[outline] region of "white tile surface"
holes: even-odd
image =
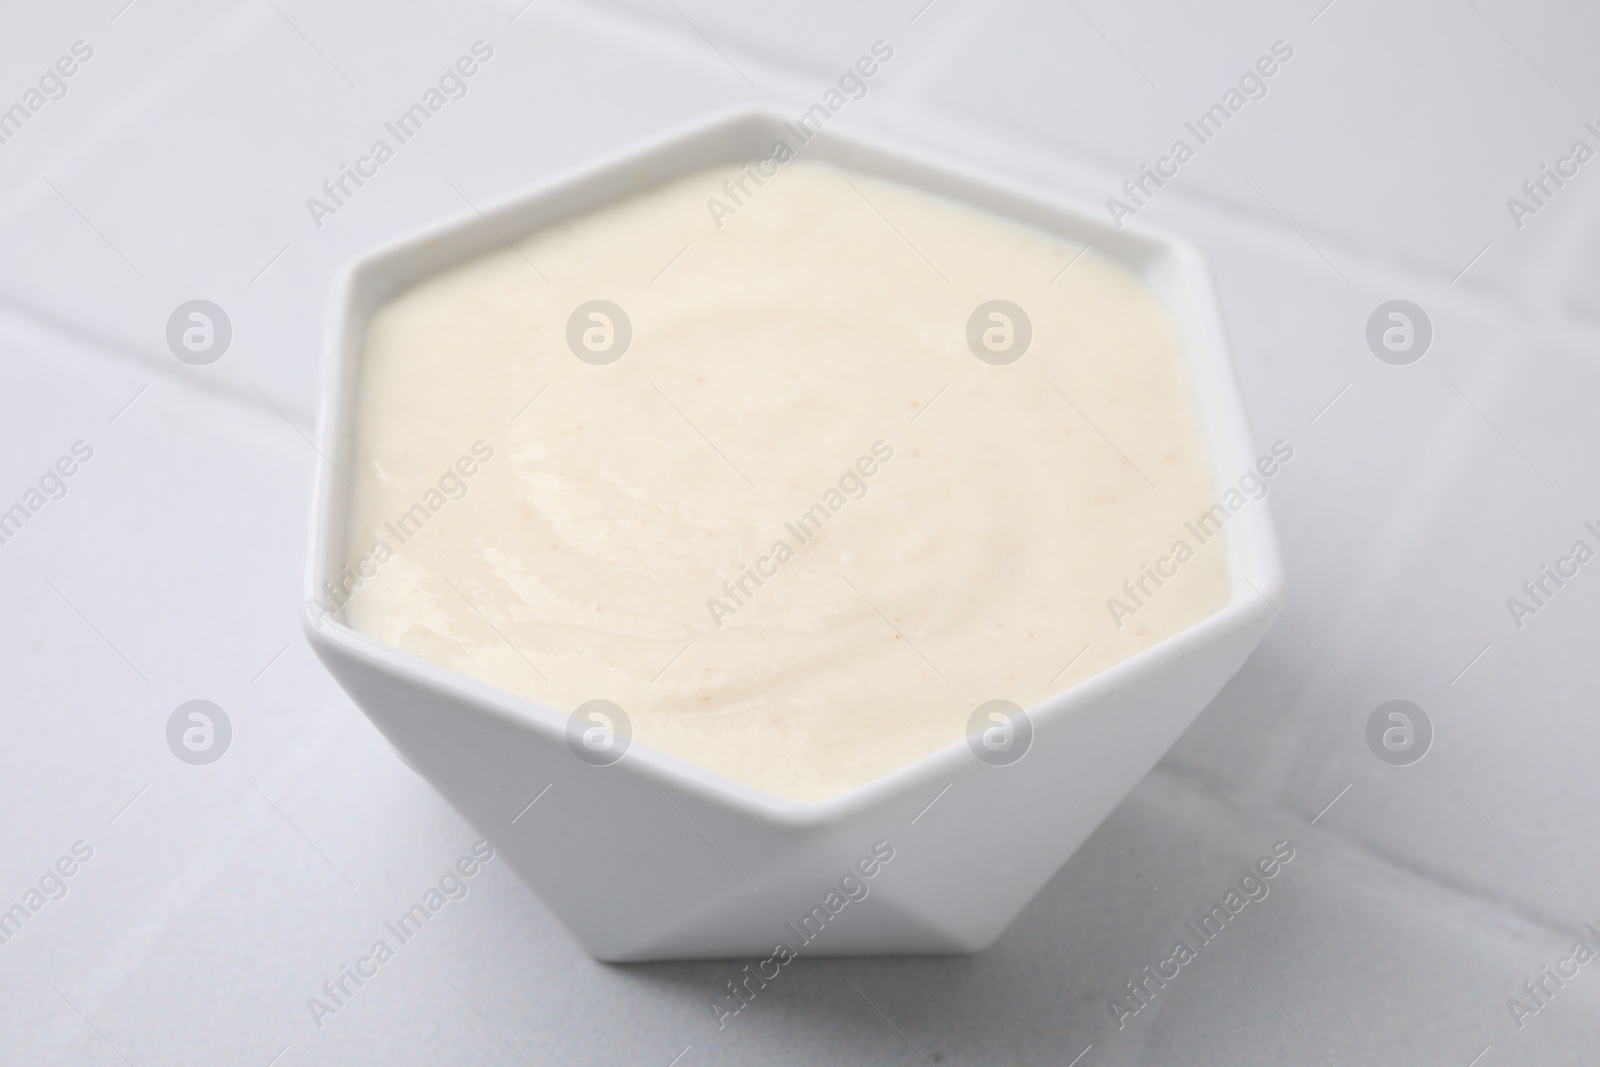
[[[1315,5],[1232,5],[1225,11],[1191,5],[1066,5],[1000,4],[929,98],[951,112],[1106,160],[1108,174],[1082,193],[1102,205],[1142,163],[1151,163],[1181,137],[1198,153],[1153,200],[1159,206],[1175,192],[1204,196],[1272,222],[1281,214],[1316,241],[1449,281],[1488,243],[1499,248],[1498,291],[1517,291],[1516,264],[1529,262],[1527,248],[1561,243],[1553,225],[1513,230],[1503,200],[1580,135],[1600,146],[1581,124],[1600,113],[1600,86],[1560,39],[1582,36],[1592,14],[1529,20],[1509,11],[1498,21],[1522,23],[1525,49],[1539,55],[1564,90],[1553,90],[1471,6],[1434,2],[1397,8],[1355,0],[1343,0],[1312,24]],[[1295,51],[1268,82],[1264,98],[1246,104],[1213,139],[1202,145],[1183,126],[1219,100],[1248,66],[1280,39]],[[1551,210],[1600,185],[1584,174]]]
[[[1129,1063],[1469,1063],[1595,1063],[1600,973],[1587,968],[1519,1031],[1504,1002],[1600,913],[1592,704],[1600,575],[1588,568],[1519,631],[1503,601],[1600,517],[1593,404],[1600,393],[1600,171],[1594,163],[1520,232],[1503,201],[1600,111],[1593,13],[1570,4],[1380,5],[1238,5],[1221,15],[1177,5],[975,3],[755,10],[719,3],[578,5],[510,2],[459,9],[139,4],[42,10],[0,41],[9,94],[75,39],[93,40],[97,58],[1,152],[0,504],[10,504],[78,439],[95,455],[0,553],[7,672],[0,676],[0,903],[20,898],[48,863],[82,838],[95,855],[0,954],[0,1063],[170,1063],[659,1062],[834,1062],[1034,1062]],[[296,631],[321,299],[337,263],[375,241],[464,207],[452,189],[485,199],[754,92],[804,107],[843,63],[878,36],[896,42],[894,74],[841,120],[1097,205],[1275,38],[1293,41],[1297,57],[1141,216],[1194,238],[1212,257],[1257,435],[1297,448],[1271,496],[1290,573],[1284,621],[1185,738],[988,954],[968,960],[805,961],[721,1034],[705,1005],[736,965],[602,966],[585,959],[529,892],[495,863],[320,1030],[304,1004],[470,845],[475,835],[392,752],[313,661]],[[1278,838],[1301,850],[1271,892],[1120,1032],[1106,1000]],[[477,38],[494,42],[496,60],[344,210],[317,231],[303,200]],[[235,348],[215,367],[189,369],[166,354],[161,329],[176,302],[203,294],[230,310]],[[1362,729],[1376,703],[1402,695],[1425,707],[1438,730],[1433,751],[1415,767],[1388,768],[1367,752]],[[1423,304],[1437,331],[1427,358],[1403,369],[1378,363],[1362,339],[1368,313],[1395,295]],[[163,727],[176,704],[199,696],[226,708],[236,735],[221,763],[190,768],[166,751]]]

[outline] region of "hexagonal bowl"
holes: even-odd
[[[723,114],[393,242],[349,264],[335,284],[328,317],[320,448],[308,566],[305,629],[316,654],[403,758],[494,846],[592,956],[609,961],[770,956],[779,944],[806,955],[953,954],[979,952],[992,942],[1198,715],[1266,633],[1283,583],[1266,501],[1245,508],[1228,522],[1231,598],[1220,612],[1027,709],[1035,735],[1025,758],[1007,767],[981,762],[962,741],[822,803],[785,802],[636,742],[616,764],[599,768],[577,759],[567,745],[568,715],[379,643],[317,606],[318,590],[344,566],[348,485],[336,470],[352,463],[365,327],[373,312],[409,284],[521,236],[703,166],[746,161],[765,155],[775,140],[797,141],[781,116],[760,108]],[[1084,208],[1063,204],[969,169],[826,130],[796,148],[815,158],[910,185],[1093,247],[1130,268],[1163,298],[1179,325],[1219,487],[1253,466],[1256,455],[1233,377],[1222,323],[1206,266],[1194,247],[1139,225],[1114,228]]]

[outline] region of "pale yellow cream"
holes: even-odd
[[[734,168],[705,170],[526,238],[417,284],[379,311],[369,328],[361,389],[348,560],[361,581],[345,607],[350,625],[376,639],[567,713],[591,698],[616,702],[630,717],[635,740],[785,799],[824,800],[962,739],[973,708],[998,697],[1026,707],[1216,612],[1229,596],[1223,537],[1200,546],[1184,525],[1209,507],[1216,491],[1176,328],[1160,300],[1123,266],[1050,236],[896,184],[800,160],[733,199],[722,189]],[[966,337],[969,316],[994,298],[1020,305],[1032,322],[1032,341],[1020,360],[1000,367],[976,359]],[[568,317],[595,298],[624,308],[633,336],[620,361],[592,366],[568,348]],[[1163,583],[1123,588],[1183,538],[1197,551]]]

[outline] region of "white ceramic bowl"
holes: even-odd
[[[1024,759],[1007,766],[989,765],[961,742],[826,802],[797,805],[764,794],[637,743],[613,766],[590,766],[568,749],[568,715],[386,646],[313,609],[311,600],[344,563],[348,485],[325,464],[317,480],[307,579],[306,632],[318,656],[401,755],[489,840],[595,958],[617,961],[718,957],[770,957],[780,941],[802,955],[971,953],[986,948],[1152,766],[1242,663],[1269,627],[1282,579],[1266,503],[1253,503],[1228,522],[1231,601],[1206,620],[1028,709],[1035,737]],[[749,108],[720,116],[514,195],[483,211],[493,229],[473,211],[399,240],[350,264],[335,284],[329,313],[319,447],[335,466],[349,470],[356,449],[354,420],[367,319],[401,288],[455,263],[504,246],[500,234],[517,237],[702,166],[756,159],[789,135],[775,113]],[[1239,400],[1209,273],[1195,248],[1137,225],[1115,229],[1087,210],[1052,202],[987,176],[826,131],[804,146],[801,154],[911,185],[1094,247],[1131,268],[1165,300],[1181,326],[1219,487],[1231,484],[1257,457]]]

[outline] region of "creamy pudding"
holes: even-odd
[[[825,800],[962,739],[974,707],[999,697],[1026,707],[1218,612],[1230,593],[1224,532],[1200,540],[1188,530],[1218,494],[1176,323],[1158,297],[1127,268],[1085,248],[920,191],[817,162],[704,170],[542,231],[415,284],[371,318],[362,368],[345,587],[330,598],[358,632],[566,713],[599,698],[626,709],[634,740],[790,801]]]

